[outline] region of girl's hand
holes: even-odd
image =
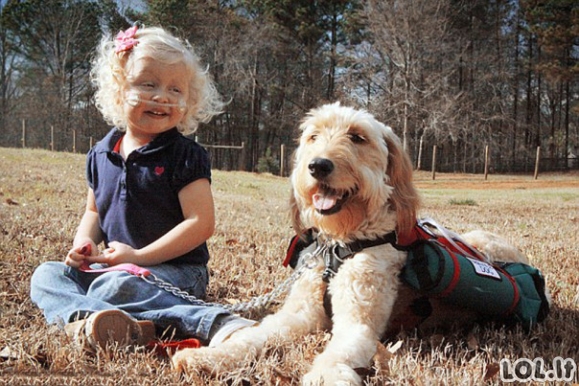
[[[137,250],[126,244],[118,242],[109,242],[109,248],[105,249],[100,255],[90,256],[87,260],[91,263],[102,263],[111,266],[117,265],[123,263],[130,263],[139,264],[137,253]]]
[[[90,256],[98,254],[98,249],[96,245],[93,241],[89,239],[85,239],[78,244],[69,251],[65,259],[65,264],[74,268],[78,268],[86,261],[90,261]]]

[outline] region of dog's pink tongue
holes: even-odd
[[[334,206],[335,206],[337,201],[336,197],[332,196],[325,196],[321,194],[317,193],[313,195],[313,201],[314,207],[318,210],[326,210],[330,209]]]

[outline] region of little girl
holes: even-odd
[[[209,278],[207,268],[209,257],[206,241],[214,232],[214,207],[210,184],[210,163],[207,152],[194,141],[183,136],[196,130],[198,123],[207,121],[223,107],[222,101],[191,47],[162,29],[133,27],[119,33],[116,39],[105,38],[98,49],[91,75],[96,88],[95,102],[106,120],[115,126],[87,155],[88,194],[85,212],[81,220],[71,249],[63,262],[45,262],[36,269],[31,280],[31,299],[43,310],[48,322],[60,324],[69,335],[88,343],[93,349],[111,342],[124,345],[143,345],[155,338],[155,333],[171,328],[180,336],[198,338],[204,343],[216,344],[232,332],[253,322],[230,314],[223,308],[204,305],[194,305],[123,270],[95,273],[86,268],[93,263],[98,268],[130,263],[145,267],[157,277],[199,298],[204,298]],[[102,241],[106,247],[100,254],[97,247]]]

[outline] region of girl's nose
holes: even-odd
[[[165,91],[161,89],[157,89],[159,90],[156,90],[152,98],[153,101],[160,103],[167,103],[169,102],[168,93]]]

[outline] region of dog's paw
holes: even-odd
[[[215,355],[212,355],[211,350],[206,348],[199,348],[197,349],[185,349],[178,351],[172,356],[171,361],[174,369],[178,372],[188,374],[203,373],[212,374],[216,369],[216,364],[214,360]]]
[[[179,372],[187,374],[199,374],[204,373],[212,376],[229,372],[239,367],[243,364],[255,360],[256,356],[256,349],[244,345],[234,344],[232,342],[226,342],[222,345],[214,348],[205,347],[194,349],[184,349],[177,352],[171,358],[173,368]]]
[[[338,363],[333,366],[322,368],[314,368],[303,377],[302,382],[302,386],[320,386],[322,385],[326,386],[330,385],[334,386],[357,386],[362,384],[362,379],[352,368],[345,364],[341,363]]]

